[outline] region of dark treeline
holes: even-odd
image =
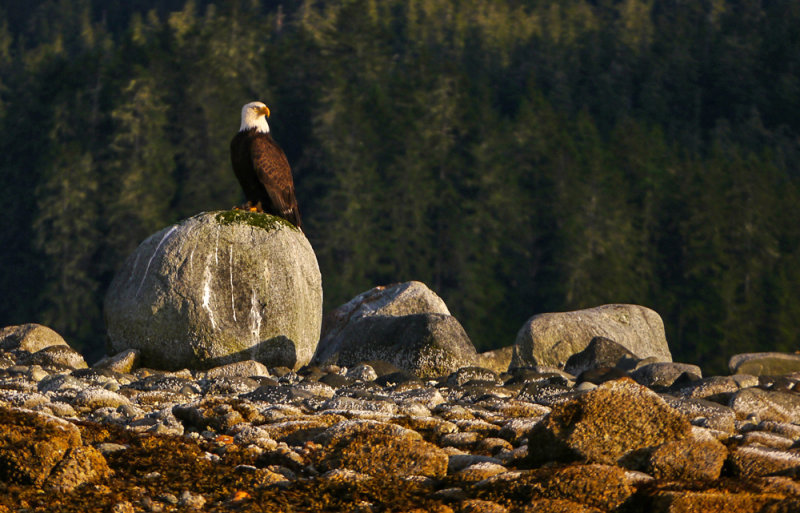
[[[328,2],[55,0],[18,2],[0,15],[0,200],[4,210],[0,242],[0,325],[33,322],[48,324],[90,354],[103,348],[102,296],[125,256],[145,237],[170,223],[204,210],[226,209],[243,200],[229,164],[228,143],[238,127],[241,104],[260,98],[272,108],[271,127],[294,167],[301,211],[321,267],[328,310],[373,285],[416,279],[440,293],[481,350],[511,344],[518,328],[531,314],[626,301],[651,307],[663,316],[674,357],[720,372],[728,356],[745,351],[799,349],[800,300],[800,3],[795,0],[353,0]]]

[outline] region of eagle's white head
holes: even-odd
[[[251,102],[244,105],[241,112],[241,122],[240,131],[246,131],[255,128],[258,132],[267,133],[270,131],[267,119],[271,113],[269,109],[263,102]]]

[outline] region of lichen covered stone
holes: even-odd
[[[554,406],[550,414],[533,428],[529,436],[529,459],[532,464],[537,465],[552,461],[581,461],[591,463],[615,464],[631,468],[642,468],[650,451],[663,444],[686,438],[692,430],[689,422],[655,393],[627,378],[606,382],[593,390],[564,403]]]
[[[417,475],[440,478],[445,475],[448,465],[448,457],[445,451],[428,442],[424,441],[419,433],[396,425],[373,421],[352,420],[336,424],[317,436],[316,441],[323,447],[316,456],[316,463],[323,471],[342,467],[351,469],[374,476],[399,475]]]
[[[716,440],[697,441],[688,439],[665,443],[656,449],[650,457],[648,467],[649,474],[658,479],[670,480],[705,481],[713,481],[719,477],[724,463],[728,455],[728,451],[722,443]]]
[[[71,450],[81,446],[81,436],[77,428],[68,422],[45,414],[22,410],[1,408],[0,413],[0,481],[17,484],[41,486],[54,468]]]

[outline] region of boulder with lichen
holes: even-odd
[[[146,239],[127,259],[109,287],[104,306],[111,355],[131,348],[140,351],[142,365],[157,368],[207,368],[236,361],[253,359],[271,366],[298,368],[308,362],[314,353],[320,332],[322,308],[321,278],[315,254],[304,234],[285,220],[266,214],[237,211],[205,212],[166,228]]]

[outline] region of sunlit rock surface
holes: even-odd
[[[33,323],[11,326],[0,329],[0,348],[5,350],[12,349],[17,349],[33,353],[45,348],[58,345],[67,346],[66,341],[57,333],[48,327]]]
[[[800,372],[800,354],[789,354],[777,352],[762,352],[758,353],[747,353],[734,355],[729,361],[729,367],[732,374],[748,374],[757,376],[766,375],[779,375]]]
[[[457,319],[450,314],[443,300],[421,282],[412,281],[383,287],[376,287],[362,293],[326,315],[322,335],[314,362],[353,366],[365,361],[382,360],[422,377],[433,377],[452,372],[462,367],[474,365],[478,360],[478,355],[470,339]]]
[[[588,309],[569,312],[549,313],[534,315],[523,326],[517,335],[511,367],[518,367],[542,365],[563,368],[569,357],[584,350],[594,337],[603,337],[617,343],[641,359],[653,357],[658,361],[673,361],[667,343],[663,322],[660,316],[652,310],[638,305],[611,304]]]
[[[322,307],[321,277],[314,252],[303,233],[282,219],[265,214],[236,211],[203,213],[164,229],[145,240],[129,257],[115,277],[105,299],[105,316],[109,338],[110,354],[133,348],[141,351],[142,365],[168,369],[187,367],[204,368],[240,360],[256,360],[268,365],[298,368],[308,362],[315,351],[320,331]]]
[[[800,512],[800,424],[793,413],[800,410],[800,375],[764,376],[713,376],[647,388],[627,378],[598,382],[578,382],[565,372],[542,368],[520,368],[504,373],[472,365],[425,380],[386,362],[372,360],[354,365],[308,365],[294,371],[282,366],[269,367],[252,360],[225,364],[206,370],[165,371],[141,366],[136,358],[120,372],[98,362],[93,368],[66,368],[56,361],[29,362],[30,351],[0,348],[0,513],[25,509],[31,511],[166,511],[198,509],[213,511],[356,511],[354,497],[372,511],[622,513],[639,512]],[[125,352],[110,359],[123,362]]]

